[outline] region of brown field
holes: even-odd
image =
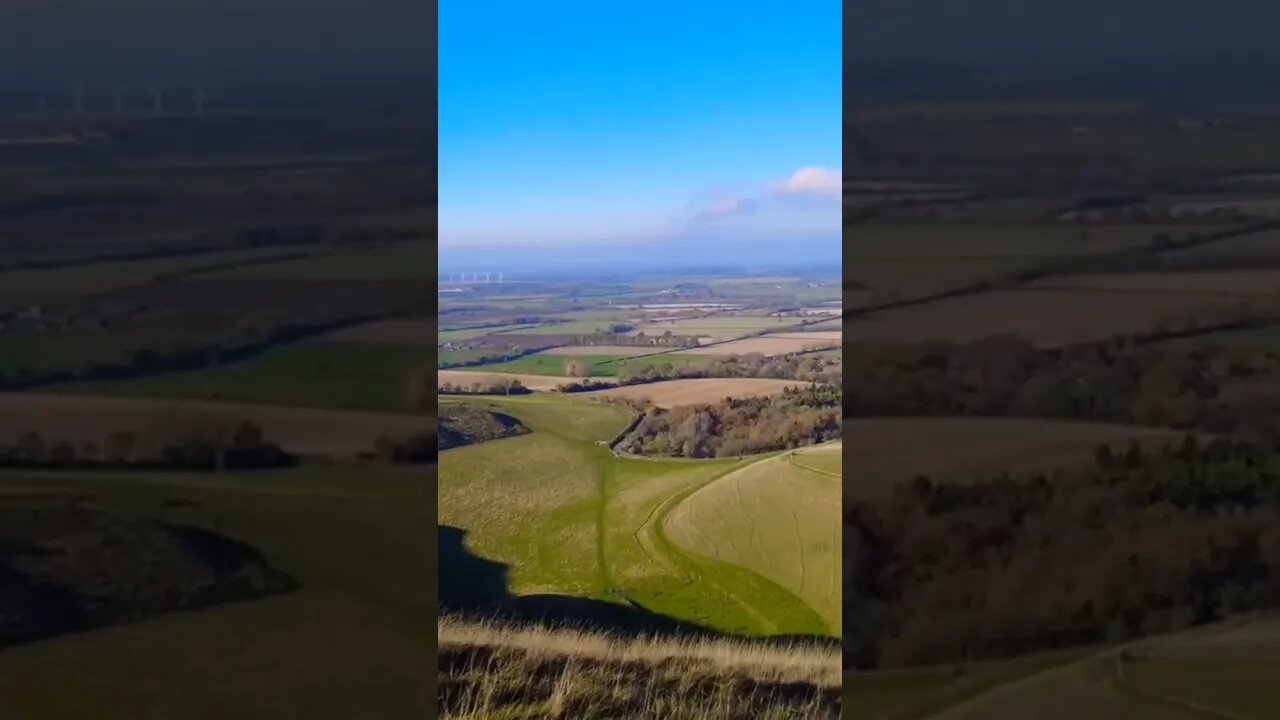
[[[372,322],[341,329],[313,338],[314,342],[348,342],[428,345],[437,343],[438,322],[436,318],[407,318]]]
[[[401,438],[434,430],[434,418],[421,416],[250,405],[201,401],[179,401],[135,398],[93,397],[14,393],[1,393],[0,398],[0,439],[8,443],[24,432],[37,431],[47,442],[100,443],[115,431],[134,431],[144,434],[177,431],[184,427],[196,428],[209,423],[249,421],[262,427],[266,439],[295,454],[350,458],[373,449],[379,435]]]
[[[832,319],[824,321],[807,326],[813,330],[819,330],[824,331],[832,329],[841,329],[843,326],[843,321],[841,317],[837,317]]]
[[[1127,446],[1128,442],[1157,443],[1176,440],[1182,436],[1175,431],[1144,427],[1033,419],[925,418],[900,418],[845,419],[843,429],[845,456],[850,462],[844,469],[845,497],[852,498],[924,475],[936,480],[963,481],[983,479],[1002,472],[1049,471],[1092,461],[1092,453],[1100,443],[1116,443]]]
[[[595,396],[619,397],[648,400],[659,407],[668,408],[685,405],[716,403],[728,397],[746,397],[781,393],[787,387],[805,386],[809,383],[787,380],[751,378],[696,378],[692,379],[681,379],[621,387],[588,393]]]
[[[773,335],[743,339],[682,351],[688,355],[737,355],[755,353],[770,356],[813,350],[839,347],[841,343],[840,337],[841,332],[833,332],[827,333],[790,334],[786,336]],[[816,335],[820,337],[807,339],[803,335]],[[834,339],[827,339],[826,335],[833,335]]]
[[[438,386],[448,383],[466,386],[476,382],[486,383],[515,380],[519,380],[529,390],[546,392],[553,391],[560,385],[570,382],[573,378],[542,375],[458,370],[438,370]],[[611,382],[617,379],[610,377],[592,377],[593,381]]]
[[[844,342],[911,342],[941,340],[969,342],[997,335],[1017,335],[1043,348],[1097,340],[1119,335],[1152,331],[1158,324],[1181,325],[1189,316],[1217,312],[1228,312],[1240,305],[1241,297],[1224,295],[1210,296],[1186,293],[1148,292],[1117,293],[1082,290],[993,290],[992,291],[875,313],[845,321]]]
[[[795,339],[819,341],[832,341],[839,343],[842,338],[842,334],[841,330],[809,330],[811,331],[793,332],[771,334],[767,337],[774,338]]]
[[[1221,295],[1253,295],[1280,294],[1280,270],[1267,269],[1263,270],[1239,270],[1195,272],[1093,274],[1044,279],[1028,285],[1032,289],[1070,289],[1095,290],[1108,293],[1152,293]]]
[[[565,346],[547,349],[534,354],[564,356],[599,356],[622,357],[633,357],[664,352],[670,348],[644,346]]]

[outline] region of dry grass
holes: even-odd
[[[840,717],[840,651],[799,642],[787,644],[725,639],[626,638],[609,634],[534,626],[515,626],[494,622],[480,623],[444,617],[438,623],[439,661],[439,709],[441,717],[474,720],[497,718],[557,719],[622,718],[646,719],[695,718],[734,720],[781,718],[826,719]]]
[[[586,393],[587,395],[644,399],[659,407],[668,408],[686,405],[718,403],[728,397],[739,398],[780,394],[785,388],[806,386],[811,383],[789,380],[758,378],[690,378],[627,386]]]

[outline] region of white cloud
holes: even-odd
[[[772,194],[785,196],[803,195],[840,198],[842,190],[842,180],[840,171],[819,167],[808,167],[798,170],[785,180],[773,183],[769,188]]]
[[[767,189],[757,194],[752,194],[718,198],[695,209],[690,219],[693,224],[707,224],[752,213],[767,205],[771,199],[776,204],[786,198],[796,198],[840,199],[842,191],[841,171],[814,166],[799,169],[786,179],[770,183]]]

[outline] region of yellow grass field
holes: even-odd
[[[791,380],[752,378],[693,378],[634,385],[584,393],[589,396],[618,397],[647,400],[659,407],[666,408],[698,404],[713,404],[729,397],[745,397],[778,394],[788,387],[801,387],[809,384]]]
[[[40,432],[46,442],[100,443],[115,431],[157,432],[178,431],[185,427],[197,428],[210,423],[249,421],[262,427],[266,439],[295,454],[334,457],[353,457],[360,453],[372,451],[379,436],[404,437],[434,430],[434,418],[426,416],[251,405],[212,402],[110,397],[72,396],[19,393],[0,393],[0,438],[7,442],[28,431]]]
[[[832,454],[839,458],[839,444],[833,450],[820,446],[772,456],[725,475],[694,492],[668,515],[664,529],[673,541],[694,552],[749,569],[802,598],[820,614],[834,635],[841,631],[841,477],[819,467]],[[808,462],[812,455],[820,460],[815,465]]]

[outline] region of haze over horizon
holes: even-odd
[[[835,2],[747,3],[731,12],[663,0],[639,13],[577,0],[548,8],[514,3],[447,5],[440,10],[439,159],[441,264],[486,251],[504,259],[590,252],[601,257],[621,248],[664,253],[665,262],[694,261],[695,257],[785,258],[799,243],[828,248],[838,262],[840,231],[841,91],[841,5]]]
[[[208,81],[320,84],[349,81],[372,82],[422,78],[434,75],[436,3],[423,0],[380,0],[374,5],[356,0],[224,0],[214,3],[191,0],[116,0],[106,3],[83,0],[0,0],[0,47],[4,48],[4,63],[0,65],[0,86],[77,82],[182,82],[196,78]]]
[[[1024,0],[860,0],[850,4],[844,38],[851,63],[872,63],[928,60],[939,63],[992,63],[1046,67],[1084,64],[1115,67],[1130,63],[1149,63],[1178,58],[1210,58],[1221,55],[1276,55],[1273,28],[1280,24],[1280,4],[1266,0],[1165,0],[1161,2],[1115,2],[1111,0],[1073,0],[1069,2],[1028,2]]]

